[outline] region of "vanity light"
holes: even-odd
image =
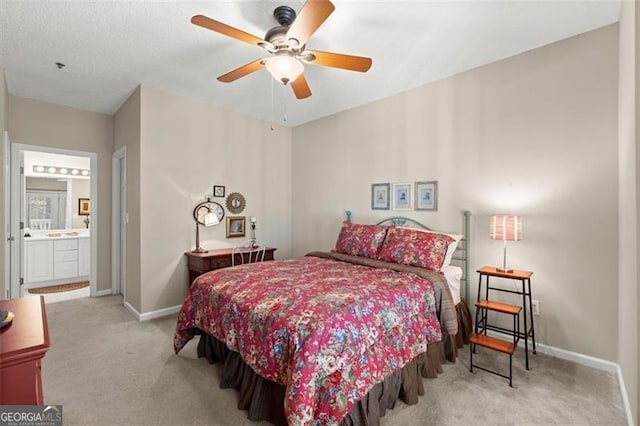
[[[47,165],[33,165],[33,172],[38,173],[57,174],[66,175],[70,174],[75,176],[80,175],[86,177],[90,176],[90,169],[81,169],[73,168],[75,169],[70,169],[66,167],[62,167]]]

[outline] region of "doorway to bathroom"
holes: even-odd
[[[96,177],[96,154],[62,149],[13,144],[11,148],[11,170],[10,221],[13,240],[11,246],[11,298],[23,297],[43,294],[46,302],[52,302],[95,295],[96,281],[95,265],[96,259],[95,223],[97,218],[95,205],[97,190]]]

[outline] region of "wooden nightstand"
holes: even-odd
[[[193,283],[194,279],[200,275],[207,272],[218,269],[232,266],[232,248],[227,248],[225,249],[209,250],[203,253],[187,252],[185,254],[188,258],[189,280],[189,286]],[[264,260],[267,261],[274,260],[274,252],[277,248],[266,248],[265,251]],[[242,263],[239,259],[239,254],[236,254],[236,264]]]
[[[531,336],[533,353],[536,354],[534,321],[532,305],[531,278],[533,271],[515,270],[508,272],[502,272],[491,266],[484,266],[477,270],[479,277],[477,301],[481,303],[483,276],[485,279],[485,300],[489,302],[489,291],[492,290],[511,293],[522,296],[523,321],[524,325],[523,330],[516,333],[519,338],[524,338],[525,350],[525,359],[526,369],[529,370],[528,341]],[[489,281],[490,277],[503,278],[521,281],[521,290],[512,290],[500,287],[491,286]],[[513,330],[507,330],[497,326],[488,324],[485,317],[481,324],[476,323],[476,333],[484,331],[486,335],[486,329],[488,329],[507,334],[513,334]]]

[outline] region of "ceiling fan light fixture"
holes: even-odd
[[[267,59],[265,66],[275,80],[282,82],[285,85],[294,81],[304,70],[304,66],[298,59],[286,54],[281,54]]]

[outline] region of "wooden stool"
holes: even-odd
[[[519,328],[521,307],[488,300],[480,300],[476,304],[475,334],[471,336],[469,340],[470,346],[470,372],[473,372],[474,367],[505,378],[509,378],[509,384],[512,388],[512,358],[517,346],[519,340],[520,332]],[[485,368],[473,363],[473,354],[476,349],[476,345],[500,352],[505,353],[509,355],[509,374],[508,376],[496,371]],[[487,321],[488,311],[511,315],[513,319],[513,326],[512,330],[513,342],[485,335],[487,330]],[[478,317],[482,311],[482,318]]]

